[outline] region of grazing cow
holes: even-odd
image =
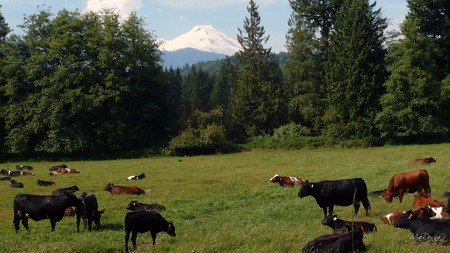
[[[359,227],[362,227],[364,232],[373,232],[377,230],[375,224],[367,222],[361,221],[346,221],[338,218],[337,215],[332,215],[334,216],[329,216],[325,217],[321,222],[323,226],[324,225],[328,226],[333,229],[334,234],[335,233],[346,233],[356,229]]]
[[[368,195],[372,197],[378,197],[382,198],[384,195],[386,191],[386,189],[382,190],[372,191],[368,192]]]
[[[3,169],[0,172],[0,174],[2,174],[6,176],[16,177],[17,176],[25,176],[34,175],[33,173],[25,171],[11,171]]]
[[[55,185],[55,182],[51,181],[39,180],[41,179],[37,180],[37,185],[42,186],[48,186]]]
[[[128,205],[126,209],[138,212],[145,211],[162,211],[166,209],[165,207],[161,205],[156,203],[148,204],[141,203],[135,200],[132,200]]]
[[[0,181],[7,181],[11,180],[11,177],[9,176],[4,176],[6,177],[2,177],[1,176]]]
[[[127,180],[139,180],[145,178],[146,178],[145,173],[142,173],[138,175],[134,175],[127,177]]]
[[[409,229],[412,233],[418,243],[423,240],[431,240],[442,241],[448,243],[450,236],[450,220],[446,219],[430,219],[422,218],[415,214],[410,210],[409,210],[398,219],[394,224],[395,227]]]
[[[10,182],[10,187],[15,188],[22,188],[24,187],[23,183],[19,182],[15,181],[17,180],[11,179]]]
[[[383,197],[387,203],[391,203],[394,197],[398,196],[401,204],[403,197],[404,193],[411,193],[423,191],[427,193],[431,194],[431,188],[429,184],[429,176],[427,170],[417,170],[419,171],[414,171],[396,174],[392,176],[389,182],[388,188]]]
[[[57,196],[42,196],[26,194],[17,194],[14,200],[14,220],[13,222],[16,232],[19,232],[19,224],[21,220],[24,227],[29,231],[28,222],[28,218],[38,221],[49,218],[51,225],[52,233],[55,229],[56,222],[58,222],[63,218],[65,210],[69,207],[73,206],[77,206],[77,230],[79,233],[79,225],[81,216],[80,213],[82,203],[74,194],[68,194]]]
[[[354,179],[347,179],[331,181],[314,182],[305,181],[302,185],[298,195],[301,198],[308,196],[313,196],[319,206],[323,209],[324,217],[327,217],[327,207],[329,211],[329,215],[333,214],[334,205],[345,206],[354,205],[355,214],[357,214],[360,206],[360,202],[362,202],[368,216],[369,213],[370,205],[367,195],[367,187],[364,180],[361,178],[356,178]]]
[[[275,183],[279,182],[279,185],[285,188],[294,186],[295,184],[300,185],[305,181],[301,178],[289,176],[280,176],[279,174],[275,174],[270,180],[270,182]]]
[[[423,207],[413,212],[413,215],[415,215],[419,217],[428,219],[433,218],[436,214],[432,208],[428,207]],[[383,217],[383,222],[387,224],[392,224],[397,220],[405,213],[407,212],[403,211],[398,211],[400,212],[392,213],[388,214]]]
[[[421,158],[412,160],[408,163],[415,165],[422,165],[429,164],[437,161],[432,157],[428,157],[430,158]]]
[[[52,166],[51,168],[48,169],[51,171],[57,171],[61,168],[67,168],[67,165],[63,164],[59,165]]]
[[[363,229],[359,227],[353,231],[342,234],[338,234],[324,235],[318,237],[313,240],[308,242],[302,249],[302,253],[319,252],[365,252],[365,246],[363,240]]]
[[[58,173],[63,174],[75,174],[80,173],[79,171],[75,169],[65,168],[59,168],[57,171]]]
[[[33,167],[32,166],[24,165],[16,165],[16,169],[19,170],[33,170]]]
[[[99,211],[98,208],[98,204],[96,196],[92,193],[88,193],[84,192],[80,194],[79,193],[78,198],[82,201],[83,205],[82,215],[84,226],[85,229],[87,226],[90,232],[92,228],[92,222],[94,222],[98,228],[99,227],[101,226],[100,219],[102,214],[104,213],[105,209],[103,209]]]
[[[64,188],[60,188],[53,191],[52,192],[53,195],[64,195],[69,193],[74,194],[74,192],[78,191],[79,189],[76,185],[72,185],[74,186]]]
[[[172,222],[169,222],[161,216],[158,212],[154,211],[150,211],[148,212],[130,212],[126,214],[125,219],[125,251],[129,253],[128,247],[128,243],[131,232],[131,239],[134,249],[136,249],[136,245],[137,233],[141,233],[150,232],[152,238],[153,246],[155,245],[156,237],[157,233],[161,232],[165,232],[174,238],[176,236],[175,227]]]
[[[110,183],[108,183],[103,190],[108,191],[113,195],[120,194],[127,194],[138,195],[145,194],[145,191],[142,189],[136,186],[115,186],[114,184]]]
[[[413,210],[415,210],[421,207],[429,206],[430,207],[445,207],[445,205],[444,203],[432,198],[428,194],[421,192],[420,194],[416,194],[414,195],[413,206]]]

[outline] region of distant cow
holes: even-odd
[[[60,188],[53,191],[52,192],[53,195],[64,195],[68,193],[72,193],[72,194],[80,189],[75,185],[72,185],[74,186],[64,188]]]
[[[444,203],[432,198],[428,194],[421,192],[420,194],[416,194],[414,195],[413,206],[413,210],[415,210],[421,207],[429,206],[430,207],[445,207],[445,205]]]
[[[373,232],[377,230],[375,224],[367,222],[361,221],[346,221],[338,218],[336,214],[332,216],[328,216],[323,219],[321,223],[331,228],[332,228],[334,233],[346,233],[358,228],[361,227],[363,228],[364,232]]]
[[[145,173],[142,173],[138,175],[134,175],[127,177],[127,180],[139,180],[145,178],[146,178]]]
[[[117,186],[111,183],[108,183],[103,190],[108,191],[113,195],[120,194],[127,194],[138,195],[145,194],[145,191],[142,189],[136,186]]]
[[[10,187],[15,188],[22,188],[24,187],[23,183],[19,182],[15,181],[17,180],[11,179],[10,182]]]
[[[352,231],[343,234],[339,234],[323,235],[318,237],[313,240],[308,242],[302,249],[302,253],[323,252],[365,252],[365,246],[363,240],[363,232],[362,228],[358,228]]]
[[[172,222],[169,222],[161,216],[158,212],[154,211],[150,211],[148,212],[130,212],[126,214],[125,219],[125,251],[129,253],[128,247],[128,243],[131,232],[131,239],[134,249],[136,249],[136,245],[137,233],[141,233],[150,232],[152,238],[153,246],[155,245],[156,237],[157,233],[161,232],[165,232],[174,238],[176,236],[175,227]]]
[[[6,176],[16,177],[17,176],[27,176],[34,175],[33,173],[25,171],[11,171],[3,169],[0,172],[0,174],[2,174]]]
[[[162,211],[166,209],[165,207],[161,205],[156,203],[148,204],[141,203],[135,200],[132,200],[128,205],[126,209],[138,212],[143,211]]]
[[[391,203],[394,197],[398,196],[401,204],[404,194],[405,193],[412,193],[417,192],[424,191],[429,194],[431,194],[431,188],[429,184],[429,176],[427,170],[417,170],[419,171],[414,171],[396,174],[391,177],[387,190],[383,196],[386,202]]]
[[[305,181],[302,179],[297,177],[289,176],[280,176],[279,174],[275,174],[270,180],[270,182],[275,183],[279,182],[279,185],[285,188],[294,186],[295,184],[299,185],[303,183]]]
[[[357,178],[353,179],[347,179],[331,181],[314,182],[305,181],[302,185],[298,195],[301,198],[308,196],[313,196],[316,200],[317,204],[323,209],[324,217],[327,217],[327,207],[329,215],[332,215],[333,211],[334,205],[345,206],[354,205],[355,214],[357,214],[360,206],[360,202],[362,202],[368,216],[369,213],[370,205],[367,195],[367,187],[364,180],[361,178]]]
[[[24,227],[29,231],[28,222],[28,217],[36,221],[46,219],[50,219],[52,233],[55,229],[56,222],[59,222],[63,217],[66,209],[71,206],[75,206],[81,210],[81,202],[74,194],[67,194],[59,196],[42,196],[26,194],[17,194],[14,200],[14,221],[13,221],[16,232],[19,232],[19,224],[21,220]],[[79,231],[80,216],[80,212],[77,212],[77,231]]]
[[[48,186],[55,185],[55,182],[51,181],[39,180],[41,179],[37,180],[37,185],[42,186]]]
[[[79,171],[75,169],[65,168],[59,168],[57,171],[58,173],[63,174],[75,174],[80,173]]]
[[[80,194],[79,193],[78,198],[82,201],[83,205],[82,215],[84,226],[85,229],[87,226],[90,232],[92,228],[92,222],[94,222],[98,228],[99,227],[101,226],[100,219],[102,214],[104,213],[105,209],[103,209],[99,211],[98,208],[98,204],[96,196],[92,193],[88,193],[84,192]]]
[[[408,163],[415,165],[422,165],[429,164],[437,161],[432,157],[428,157],[430,158],[421,158],[412,160]]]
[[[16,169],[19,170],[33,170],[33,167],[32,166],[24,165],[16,165]]]
[[[52,166],[51,168],[48,169],[51,171],[56,171],[61,168],[68,168],[67,165],[63,164],[59,165]]]
[[[7,181],[11,180],[11,177],[9,176],[4,176],[6,177],[2,177],[1,176],[0,181]]]

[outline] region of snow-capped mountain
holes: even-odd
[[[192,48],[197,50],[219,54],[228,55],[233,55],[240,50],[240,46],[238,42],[234,39],[224,33],[217,30],[211,25],[199,25],[201,26],[196,26],[186,33],[183,34],[174,39],[161,42],[160,49],[162,51],[167,51],[171,52],[176,51],[181,49]]]

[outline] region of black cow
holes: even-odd
[[[23,183],[19,182],[15,181],[17,180],[11,179],[10,182],[10,187],[15,188],[22,188],[24,187]]]
[[[82,202],[73,194],[69,194],[58,196],[42,196],[27,194],[19,194],[15,196],[14,203],[14,218],[13,222],[16,232],[19,232],[19,224],[21,219],[24,227],[29,231],[28,222],[28,217],[35,221],[39,221],[45,219],[50,219],[51,227],[52,233],[55,229],[56,222],[58,222],[63,218],[65,210],[69,207],[76,206],[77,214],[77,230],[79,233],[79,225],[81,216]]]
[[[367,195],[367,186],[362,178],[357,178],[353,179],[347,179],[331,181],[311,182],[307,180],[303,183],[299,192],[298,195],[301,199],[307,196],[313,196],[319,206],[323,209],[324,217],[327,217],[327,207],[329,211],[329,215],[332,215],[333,211],[334,205],[345,206],[354,205],[355,214],[357,214],[360,206],[360,202],[362,202],[368,216],[369,213],[370,205]]]
[[[53,166],[50,168],[48,169],[51,171],[56,171],[60,169],[61,168],[68,168],[68,166],[64,164],[60,164],[62,165],[57,165]]]
[[[78,198],[82,201],[83,205],[82,215],[84,226],[85,229],[88,225],[88,228],[90,232],[92,228],[92,222],[93,222],[99,227],[101,226],[100,221],[101,215],[104,213],[105,209],[98,211],[98,204],[96,196],[92,193],[88,193],[84,192],[80,194],[79,193]]]
[[[154,211],[147,212],[130,212],[126,214],[125,219],[125,251],[129,253],[128,247],[128,243],[131,232],[131,239],[134,249],[136,249],[136,245],[137,233],[141,233],[150,232],[152,238],[153,246],[155,245],[156,235],[160,232],[165,232],[173,237],[176,236],[175,227],[172,222],[169,222],[161,216],[158,212]]]
[[[367,222],[361,221],[346,221],[338,218],[336,214],[332,216],[328,216],[321,221],[322,225],[324,225],[328,226],[332,228],[334,233],[343,233],[350,232],[355,229],[359,227],[362,227],[364,232],[373,232],[377,230],[375,224]]]
[[[55,185],[55,182],[51,181],[39,180],[41,179],[37,180],[37,185],[42,186],[48,186]]]
[[[53,191],[52,192],[53,195],[64,195],[68,193],[75,194],[73,193],[79,190],[79,189],[76,185],[72,185],[74,186],[64,188],[60,188]]]
[[[4,176],[6,177],[2,177],[1,176],[0,181],[7,181],[11,180],[11,177],[9,176]]]
[[[324,235],[320,236],[309,242],[303,247],[302,251],[303,253],[316,252],[364,252],[366,247],[363,241],[363,231],[360,227],[352,231],[342,234],[338,234]]]
[[[24,165],[16,165],[16,169],[19,170],[33,170],[33,167],[32,166]]]
[[[409,229],[415,238],[419,242],[425,240],[429,240],[442,241],[448,243],[450,236],[450,219],[430,219],[418,217],[419,216],[410,210],[402,215],[399,219],[394,222],[394,226],[398,228],[402,228]]]
[[[161,205],[156,203],[148,204],[141,203],[135,200],[132,200],[128,205],[126,209],[138,212],[145,211],[162,211],[166,209],[165,207]]]

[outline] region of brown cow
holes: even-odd
[[[56,171],[59,173],[64,174],[75,174],[80,173],[79,171],[75,169],[65,168],[60,168]]]
[[[414,195],[413,208],[413,210],[419,209],[419,208],[427,206],[430,207],[445,207],[445,205],[444,203],[432,198],[427,194],[423,192],[422,192],[419,194]]]
[[[433,209],[427,206],[426,207],[422,207],[417,210],[413,212],[413,214],[419,217],[428,219],[433,218],[436,214]],[[398,211],[400,212],[392,213],[388,214],[383,217],[383,222],[387,224],[391,224],[393,223],[397,220],[405,213],[407,213],[404,211]]]
[[[429,164],[437,161],[432,157],[428,157],[430,158],[421,158],[415,159],[410,161],[409,163],[415,165],[422,165]]]
[[[103,190],[108,191],[113,195],[120,194],[129,194],[138,195],[145,194],[145,191],[142,189],[136,186],[115,186],[114,184],[110,183],[108,183]]]
[[[429,183],[429,176],[427,170],[417,170],[419,171],[414,171],[396,174],[391,177],[388,187],[383,197],[387,203],[391,203],[394,197],[398,196],[401,204],[403,197],[404,193],[412,193],[416,192],[424,191],[429,194],[431,194],[431,189]]]
[[[298,184],[299,185],[304,183],[304,180],[300,178],[296,177],[288,176],[281,176],[278,174],[276,174],[269,180],[274,183],[278,182],[280,186],[284,187],[285,188],[295,186],[293,185]]]

